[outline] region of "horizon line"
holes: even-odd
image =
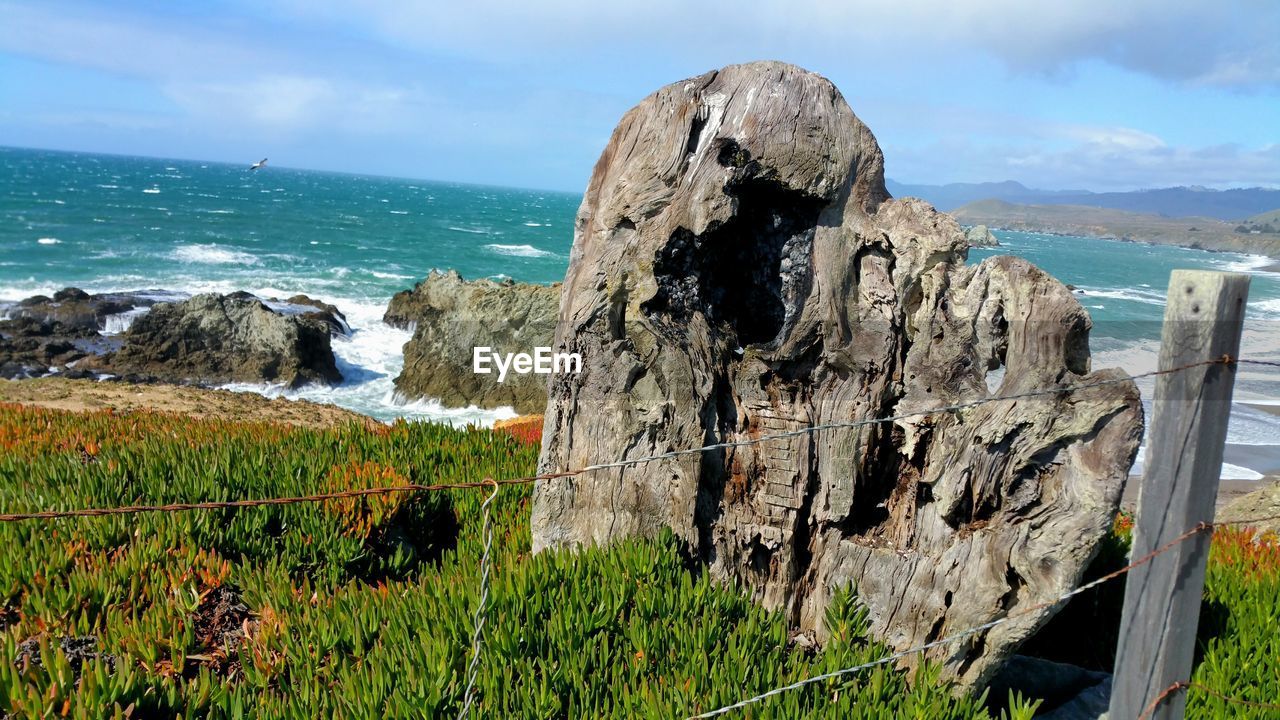
[[[1127,190],[1093,190],[1086,188],[1050,188],[1028,185],[1022,181],[1009,178],[997,180],[932,182],[905,181],[885,175],[885,181],[900,185],[939,188],[954,186],[968,186],[1016,184],[1030,191],[1068,194],[1079,193],[1095,195],[1137,193],[1177,189],[1223,192],[1253,190],[1280,192],[1280,186],[1256,185],[1239,185],[1227,187],[1215,187],[1208,185],[1172,185],[1136,188]],[[439,184],[560,194],[580,197],[585,194],[585,188],[581,191],[504,184],[493,182],[466,181],[422,176],[397,175],[372,172],[286,165],[268,163],[269,168],[371,178],[435,183]],[[175,157],[119,152],[0,144],[0,150],[31,151],[70,154],[100,155],[111,157],[194,163],[206,163],[246,168],[255,161],[239,162],[188,157]]]
[[[453,180],[438,178],[408,176],[356,171],[286,165],[269,162],[266,167],[270,169],[275,169],[402,181],[426,182],[435,184],[510,190],[580,196],[585,192],[500,184],[496,183]],[[98,155],[108,157],[221,165],[247,169],[255,161],[243,162],[186,157],[172,157],[131,153],[0,144],[0,151],[28,151],[78,155]]]

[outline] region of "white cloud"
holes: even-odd
[[[473,0],[465,5],[423,0],[284,0],[285,4],[256,6],[248,16],[222,12],[210,21],[115,7],[58,2],[23,4],[0,0],[0,51],[140,79],[171,104],[172,113],[153,120],[92,107],[50,118],[49,125],[88,124],[139,133],[167,128],[173,144],[296,143],[296,148],[355,145],[433,167],[437,152],[459,157],[459,164],[499,178],[551,168],[561,178],[584,178],[616,119],[632,101],[678,73],[761,57],[783,57],[840,75],[842,84],[876,96],[849,99],[886,145],[890,174],[902,180],[992,180],[1012,177],[1037,186],[1146,186],[1156,184],[1280,184],[1280,152],[1273,146],[1209,145],[1217,126],[1198,134],[1205,147],[1187,147],[1137,127],[1132,109],[1107,107],[1106,89],[1063,84],[1089,111],[1076,113],[1043,95],[1024,107],[992,78],[993,58],[1016,73],[1065,74],[1080,64],[1102,62],[1184,85],[1280,90],[1280,0],[1077,0],[1047,4],[1017,0],[791,0],[600,2],[596,0]],[[978,107],[929,106],[930,92],[968,88],[970,67],[979,97],[940,93]],[[1163,97],[1209,96],[1165,88]],[[1066,123],[1074,114],[1097,119],[1097,124]],[[1035,112],[1062,113],[1055,121],[1033,116]],[[1156,125],[1176,134],[1178,122]],[[1007,87],[1027,86],[1018,76]],[[1266,102],[1266,96],[1232,100]],[[288,33],[271,30],[292,22]]]
[[[282,133],[318,128],[368,134],[404,126],[430,102],[420,91],[311,67],[313,59],[294,55],[286,48],[274,45],[270,36],[238,35],[229,29],[156,22],[149,18],[81,6],[26,6],[0,1],[0,50],[53,62],[86,67],[149,82],[187,116],[188,124],[226,136],[253,130]],[[102,111],[85,109],[81,121],[122,126],[134,116],[112,118]]]
[[[133,16],[128,17],[93,6],[24,5],[0,0],[0,51],[56,62],[95,68],[133,77],[177,79],[196,71],[207,74],[251,71],[265,64],[278,65],[285,57],[273,49],[268,39],[259,42],[246,42],[242,39],[225,39],[212,32],[178,33],[173,28]]]
[[[1156,135],[1131,128],[1060,124],[1053,124],[1051,134],[1076,141],[1086,146],[1100,148],[1112,148],[1119,151],[1152,151],[1167,147],[1165,142]]]
[[[1280,87],[1280,4],[1274,0],[1073,0],[1066,2],[919,0],[795,0],[780,2],[713,0],[693,3],[674,0],[603,2],[596,0],[475,0],[465,3],[443,3],[431,0],[293,0],[288,7],[297,15],[365,27],[402,46],[451,51],[466,57],[513,60],[550,55],[570,58],[596,50],[613,48],[678,49],[683,56],[701,52],[711,57],[736,56],[748,48],[760,56],[827,50],[845,55],[869,49],[891,64],[901,54],[922,54],[945,58],[949,52],[986,53],[1017,71],[1059,73],[1082,61],[1095,60],[1167,80],[1197,84],[1243,87]]]
[[[1202,185],[1212,187],[1264,186],[1280,188],[1280,144],[1249,148],[1228,144],[1194,147],[1171,146],[1159,141],[1134,144],[1115,143],[1100,135],[1098,140],[1064,144],[1037,142],[1031,140],[981,144],[967,139],[933,143],[924,147],[886,147],[888,175],[905,182],[920,178],[932,182],[978,182],[996,179],[1013,179],[1038,188],[1085,188],[1095,190],[1124,190],[1181,185]]]
[[[321,118],[326,109],[332,107],[339,96],[331,81],[321,78],[293,76],[269,75],[238,84],[169,82],[164,87],[165,92],[181,106],[196,115],[237,118],[243,122],[276,129],[289,128],[312,124]]]
[[[115,131],[148,132],[173,128],[173,119],[166,116],[104,110],[70,112],[44,112],[24,119],[27,123],[49,127],[61,127],[81,131],[87,128],[95,128]],[[13,113],[3,113],[0,117],[16,119]]]

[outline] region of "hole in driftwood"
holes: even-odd
[[[712,326],[733,334],[740,345],[766,343],[776,338],[809,291],[812,239],[823,201],[788,188],[766,177],[753,176],[732,182],[724,189],[737,200],[737,213],[726,222],[714,225],[700,235],[679,227],[656,255],[653,269],[659,292],[642,307],[654,319],[681,322],[701,312]],[[757,164],[746,159],[745,151],[726,145],[721,151],[721,161],[745,163],[744,173],[759,172]]]

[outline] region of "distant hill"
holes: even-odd
[[[1207,217],[1225,221],[1240,221],[1257,214],[1280,208],[1280,190],[1260,188],[1243,188],[1220,190],[1192,187],[1175,187],[1137,191],[1096,193],[1082,190],[1050,191],[1030,188],[1013,181],[989,183],[958,183],[943,185],[910,185],[888,180],[887,187],[894,196],[911,196],[923,198],[941,210],[948,211],[979,200],[994,199],[1017,204],[1042,205],[1072,205],[1112,209],[1165,216],[1172,218]]]
[[[887,178],[886,185],[890,193],[896,197],[919,197],[929,202],[940,210],[947,211],[972,202],[988,199],[997,199],[1017,203],[1036,203],[1061,195],[1072,195],[1087,194],[1082,190],[1052,191],[1029,188],[1016,181],[974,183],[954,183],[943,185],[905,184]]]
[[[1258,229],[1263,232],[1280,232],[1280,209],[1277,209],[1249,217],[1241,223],[1251,229]]]
[[[950,212],[963,224],[982,224],[1001,229],[1106,238],[1177,245],[1212,250],[1244,252],[1280,257],[1280,234],[1237,231],[1237,224],[1206,217],[1172,218],[1113,209],[1071,205],[1043,204],[1032,205],[1011,203],[999,200],[983,200],[962,206]]]

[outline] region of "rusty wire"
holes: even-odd
[[[1188,690],[1195,690],[1210,695],[1228,703],[1261,709],[1280,710],[1280,704],[1259,702],[1228,696],[1204,685],[1188,681],[1178,681],[1166,688],[1149,704],[1145,707],[1142,713],[1138,716],[1137,720],[1146,720],[1167,700],[1179,691]]]
[[[771,697],[815,683],[840,677],[883,665],[945,645],[991,629],[1000,625],[1056,605],[1138,568],[1190,538],[1219,526],[1261,522],[1280,519],[1279,515],[1219,523],[1203,522],[1125,566],[1091,581],[1055,598],[1035,604],[983,624],[969,628],[930,642],[887,655],[869,662],[804,679],[716,709],[690,716],[686,720],[703,720],[721,715],[765,700]]]
[[[212,510],[291,505],[398,493],[476,488],[493,484],[514,485],[578,476],[595,471],[625,467],[711,451],[752,445],[827,430],[848,429],[964,410],[991,403],[1065,394],[1093,388],[1124,383],[1144,378],[1166,375],[1206,366],[1266,362],[1234,359],[1227,354],[1218,358],[1191,363],[1177,367],[1098,381],[985,398],[952,405],[904,413],[892,416],[812,425],[794,430],[641,457],[585,466],[580,469],[499,480],[443,484],[410,484],[289,497],[144,505],[139,504],[116,507],[42,511],[0,514],[0,522],[174,512],[193,510]]]
[[[195,510],[208,510],[287,505],[397,493],[490,487],[494,490],[485,503],[485,520],[488,525],[487,507],[502,485],[514,485],[577,476],[593,471],[641,464],[679,456],[753,444],[825,430],[851,428],[962,410],[990,403],[1061,394],[1180,372],[1198,367],[1217,365],[1255,364],[1280,367],[1280,362],[1240,359],[1224,355],[1218,358],[1175,367],[1100,381],[987,398],[887,417],[815,425],[791,431],[650,456],[588,466],[575,470],[500,480],[488,479],[477,482],[441,484],[414,484],[343,491],[303,496],[158,505],[133,505],[116,507],[0,514],[0,522]],[[1125,566],[1050,600],[1037,603],[984,624],[856,666],[808,678],[714,710],[691,716],[689,720],[715,717],[765,700],[788,691],[892,662],[989,630],[999,625],[1064,602],[1075,596],[1132,571],[1194,536],[1221,526],[1254,524],[1280,519],[1280,515],[1214,523],[1203,522]],[[465,717],[471,704],[470,687],[474,680],[487,593],[487,563],[482,560],[482,594],[477,608],[472,662],[469,668],[468,697],[460,717]],[[1149,705],[1139,720],[1143,719],[1173,693],[1183,689],[1195,688],[1230,702],[1271,709],[1280,706],[1231,698],[1198,684],[1181,681],[1169,687]],[[492,532],[486,536],[486,560]]]

